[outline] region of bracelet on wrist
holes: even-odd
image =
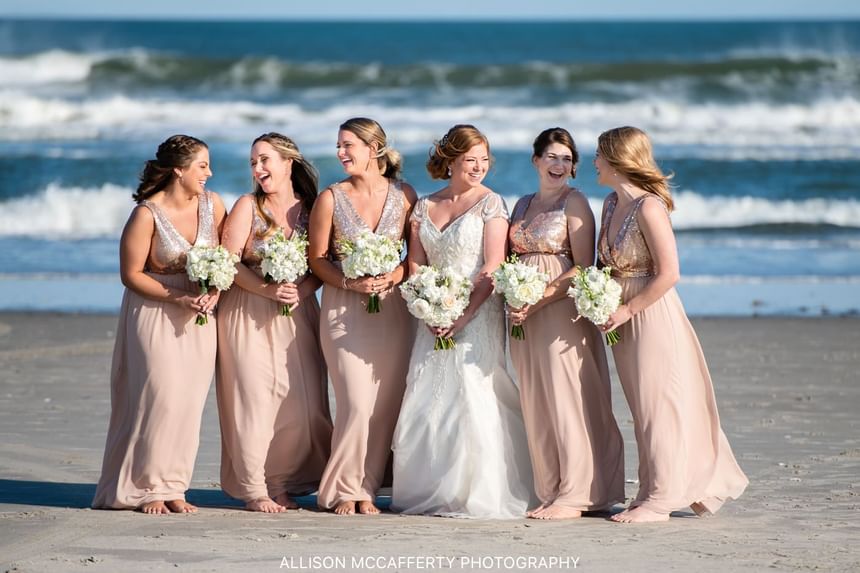
[[[342,280],[342,289],[345,290],[349,290],[348,283],[348,279],[345,275]]]

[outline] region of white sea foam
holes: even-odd
[[[106,55],[73,53],[61,50],[50,50],[23,57],[0,57],[0,75],[3,79],[3,84],[7,86],[33,86],[75,82],[82,82],[89,76],[93,66],[107,57]]]
[[[642,100],[620,103],[572,103],[547,107],[469,104],[421,107],[352,101],[314,110],[297,103],[264,104],[251,101],[203,101],[168,98],[136,98],[123,95],[83,99],[39,96],[13,89],[0,90],[0,140],[83,139],[157,137],[169,132],[189,132],[201,137],[243,142],[273,127],[288,133],[312,152],[316,148],[329,150],[336,126],[347,117],[365,115],[379,119],[397,145],[405,150],[423,150],[453,123],[470,121],[487,133],[495,149],[528,149],[539,126],[566,125],[586,149],[604,129],[623,124],[636,125],[648,131],[657,146],[683,148],[683,155],[717,159],[860,159],[860,98],[824,99],[801,105],[754,102],[734,104],[703,104],[664,100]]]
[[[62,238],[117,237],[134,205],[131,199],[133,188],[109,184],[91,188],[69,187],[51,184],[38,193],[0,203],[0,236],[41,236]],[[796,201],[754,198],[704,197],[691,191],[684,191],[675,195],[677,211],[671,216],[676,229],[729,228],[770,224],[827,224],[855,228],[860,218],[860,200],[811,199]],[[602,207],[601,200],[591,198],[591,206],[598,217]],[[234,194],[222,194],[223,201],[229,208],[237,198]],[[513,207],[517,197],[505,197],[509,207]]]
[[[134,205],[131,197],[134,189],[108,183],[96,188],[68,187],[51,184],[39,193],[10,200],[0,203],[0,236],[27,236],[75,239],[97,237],[118,237]],[[232,205],[236,196],[222,195],[226,205]]]

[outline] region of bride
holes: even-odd
[[[409,258],[410,270],[424,264],[453,268],[473,281],[474,288],[466,312],[449,328],[435,329],[420,325],[412,352],[407,387],[393,442],[394,455],[392,508],[403,513],[486,518],[522,518],[531,500],[532,482],[527,445],[517,389],[505,368],[505,331],[502,300],[493,295],[492,273],[504,259],[508,225],[506,209],[501,197],[482,184],[490,163],[489,144],[485,136],[472,125],[456,125],[436,144],[426,167],[434,179],[450,179],[447,187],[417,202],[412,216]],[[455,337],[456,347],[450,350],[433,350],[436,336]]]

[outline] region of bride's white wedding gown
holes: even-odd
[[[492,294],[464,329],[456,335],[455,349],[434,351],[434,337],[424,323],[420,323],[412,352],[406,391],[393,440],[394,468],[392,508],[403,513],[482,518],[522,518],[532,499],[532,474],[518,391],[505,366],[505,328],[502,299]],[[419,224],[419,237],[430,265],[453,268],[472,279],[483,265],[483,232],[485,222],[495,217],[508,217],[501,196],[491,192],[440,232],[428,217],[426,198],[416,204],[413,214]]]

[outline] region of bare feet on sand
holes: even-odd
[[[337,505],[334,509],[334,513],[338,515],[354,515],[356,510],[356,502],[352,501],[343,501]]]
[[[280,505],[287,510],[299,509],[298,503],[293,499],[285,492],[278,495],[274,497],[274,501]]]
[[[380,510],[370,501],[358,501],[358,513],[366,515],[375,515],[380,514]]]
[[[548,507],[549,503],[542,503],[541,505],[534,509],[526,512],[526,517],[530,518],[534,518],[547,507]]]
[[[143,504],[136,509],[142,513],[151,514],[169,514],[170,510],[166,506],[164,501],[158,500],[159,501],[154,501]]]
[[[280,513],[286,511],[286,508],[269,497],[263,497],[246,502],[245,508],[250,511],[253,511],[267,513]]]
[[[659,513],[652,511],[641,506],[635,508],[626,510],[610,517],[611,520],[620,523],[646,523],[663,522],[669,520],[669,514]]]
[[[554,504],[552,504],[529,516],[535,519],[550,520],[576,519],[582,517],[582,512],[579,510]]]
[[[166,501],[165,504],[170,511],[176,513],[195,513],[199,510],[197,507],[189,503],[184,500],[172,500],[170,501]]]

